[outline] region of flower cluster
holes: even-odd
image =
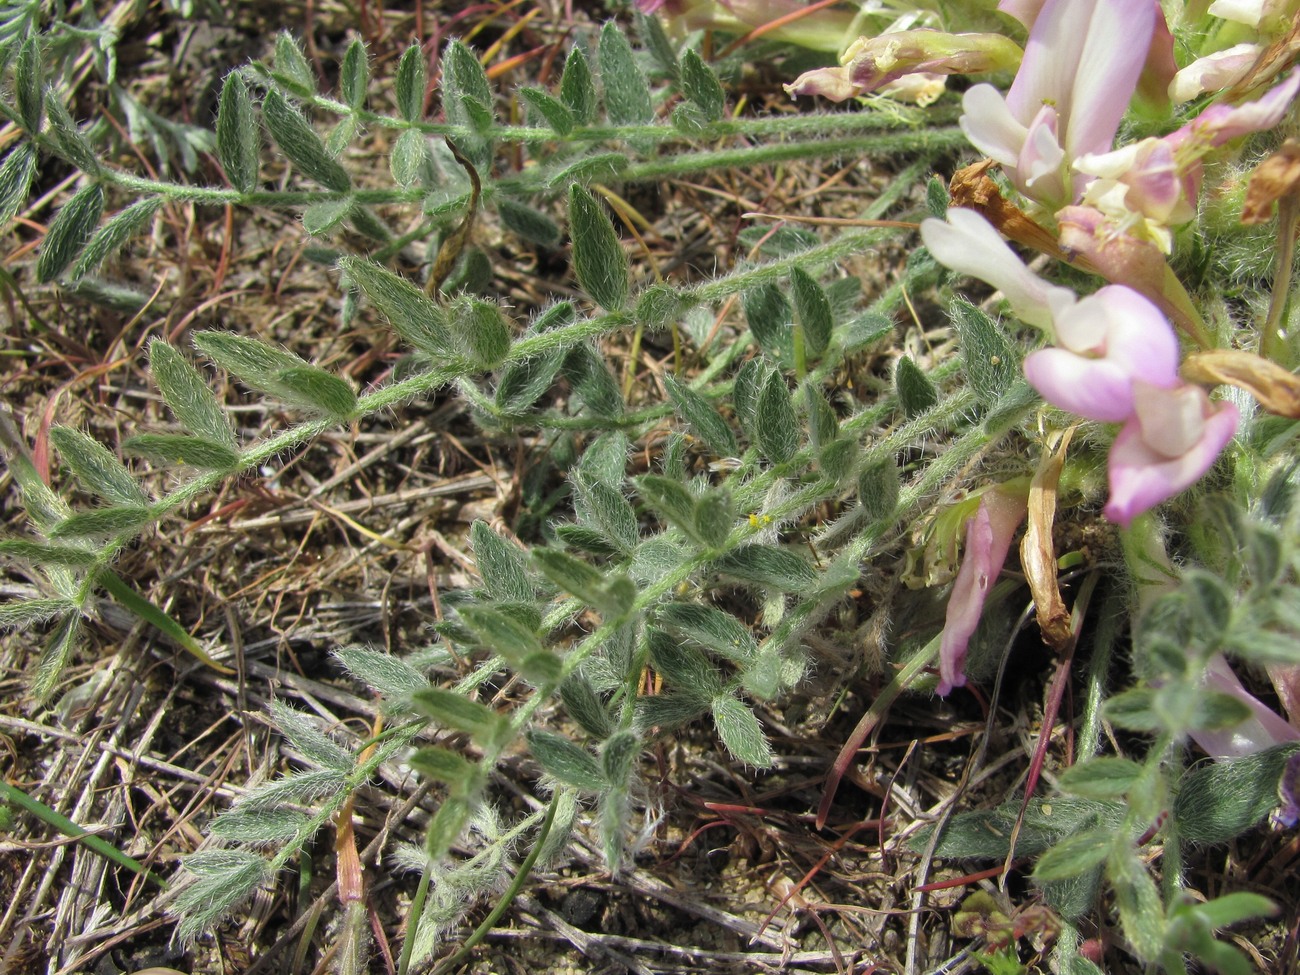
[[[1184,382],[1178,375],[1179,351],[1177,336],[1165,315],[1147,298],[1125,285],[1108,285],[1082,300],[1068,289],[1045,282],[1023,264],[988,221],[973,211],[952,209],[946,222],[932,219],[922,223],[922,238],[936,259],[955,270],[984,279],[1005,294],[1018,317],[1047,331],[1055,345],[1029,354],[1024,365],[1026,379],[1051,404],[1090,420],[1123,424],[1111,450],[1109,466],[1110,497],[1105,509],[1107,517],[1122,525],[1196,482],[1209,468],[1236,431],[1239,415],[1233,403],[1212,402],[1201,387]]]

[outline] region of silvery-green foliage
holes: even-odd
[[[432,658],[399,659],[362,647],[336,653],[349,675],[381,694],[378,708],[407,720],[367,758],[312,717],[276,704],[270,714],[301,766],[257,787],[209,827],[213,840],[228,845],[189,858],[191,881],[175,901],[185,938],[194,938],[284,866],[383,762],[403,763],[434,783],[437,808],[413,866],[432,878],[425,914],[415,926],[419,956],[480,896],[500,886],[513,849],[539,822],[497,823],[486,795],[493,768],[522,740],[547,779],[557,811],[546,842],[551,856],[586,807],[611,869],[626,855],[635,813],[653,806],[640,786],[639,757],[653,741],[703,717],[736,761],[765,768],[776,760],[755,701],[780,699],[807,668],[803,635],[847,596],[871,554],[941,481],[988,443],[975,398],[916,368],[879,409],[862,409],[832,393],[835,373],[888,334],[905,291],[923,288],[936,269],[920,262],[891,290],[863,308],[859,283],[830,269],[888,238],[875,229],[828,241],[793,227],[741,237],[756,261],[696,286],[646,282],[608,205],[628,185],[725,165],[713,152],[720,139],[746,137],[746,164],[779,158],[867,153],[879,122],[844,113],[821,117],[819,130],[725,118],[725,94],[712,66],[652,32],[649,60],[611,23],[588,50],[574,46],[554,90],[526,89],[520,95],[544,138],[501,124],[494,91],[473,49],[453,40],[444,51],[441,87],[428,100],[425,52],[411,45],[388,81],[374,77],[362,42],[346,48],[335,93],[320,90],[318,73],[289,34],[276,38],[273,57],[224,76],[212,140],[229,189],[157,182],[141,199],[126,199],[135,183],[101,158],[65,110],[49,107],[46,52],[30,33],[12,47],[15,114],[31,135],[53,128],[53,140],[19,142],[0,163],[0,217],[20,213],[44,153],[83,169],[81,185],[56,214],[37,261],[40,278],[66,280],[103,273],[171,198],[203,206],[269,206],[299,212],[323,264],[335,267],[348,316],[369,308],[389,324],[409,354],[406,373],[360,396],[345,379],[287,350],[248,336],[208,330],[193,339],[198,355],[302,418],[264,441],[242,442],[189,352],[156,340],[148,353],[156,385],[183,432],[139,433],[123,450],[186,480],[159,496],[141,486],[141,472],[75,429],[53,435],[68,471],[96,504],[75,509],[29,474],[18,476],[38,539],[13,540],[8,554],[40,563],[52,593],[0,611],[0,620],[55,623],[38,688],[48,692],[72,649],[99,572],[140,530],[232,477],[340,425],[379,415],[404,401],[452,389],[486,428],[536,431],[568,492],[530,508],[540,538],[523,547],[479,521],[468,532],[481,586],[445,597],[435,653],[475,665],[456,686],[435,685],[425,675]],[[463,227],[494,220],[531,247],[569,246],[579,293],[525,322],[473,286],[492,270]],[[630,398],[603,351],[602,340],[640,328],[668,330],[700,352],[699,369],[664,378],[661,402]],[[870,486],[868,531],[825,531],[818,552],[787,531],[818,506],[837,507]],[[373,124],[392,129],[391,187],[375,189],[349,171],[349,146]],[[893,458],[913,445],[952,436],[944,458],[905,489]],[[448,276],[423,280],[390,267],[398,242],[423,248]],[[717,315],[733,301],[744,311],[740,330],[705,348]],[[631,467],[632,445],[653,431],[666,432],[654,467]],[[924,167],[916,165],[869,215],[884,217]],[[500,675],[523,677],[520,699],[493,700]],[[554,696],[573,720],[544,725],[541,705]],[[373,115],[381,84],[391,84],[395,115]],[[527,166],[510,172],[496,147],[507,140]],[[375,244],[372,253],[348,253],[353,229]],[[428,727],[454,733],[436,744],[414,745]],[[662,693],[642,693],[647,667],[663,679]],[[679,100],[667,120],[654,107],[669,95]],[[827,132],[849,133],[829,150]]]

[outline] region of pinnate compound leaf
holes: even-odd
[[[520,94],[531,110],[541,117],[556,134],[562,137],[568,136],[573,130],[576,124],[576,120],[571,109],[558,99],[543,90],[533,87],[525,87],[520,90]]]
[[[577,125],[582,126],[590,125],[596,118],[597,96],[595,84],[588,59],[580,47],[574,46],[567,56],[561,79],[560,98],[565,107],[571,112]]]
[[[129,240],[138,234],[160,209],[163,201],[161,197],[147,197],[129,206],[114,216],[94,234],[79,258],[71,274],[72,279],[78,279],[94,271],[107,259],[114,254]]]
[[[339,265],[350,279],[379,310],[404,340],[422,352],[436,359],[459,358],[446,313],[414,285],[378,264],[359,257],[344,257]]]
[[[0,167],[0,228],[4,228],[18,212],[26,201],[36,172],[38,157],[38,152],[31,143],[23,142],[14,148],[5,158]]]
[[[290,105],[278,90],[270,89],[263,99],[263,116],[274,139],[286,156],[304,175],[332,191],[343,193],[351,190],[351,179],[345,169],[329,155],[319,135],[299,110]]]
[[[714,698],[711,707],[714,722],[720,737],[732,756],[745,764],[761,768],[771,767],[773,760],[771,747],[753,711],[735,697],[725,694]]]
[[[799,428],[790,392],[783,377],[779,373],[773,372],[768,377],[757,402],[753,425],[755,438],[761,451],[770,462],[779,464],[791,461],[797,449]]]
[[[531,752],[542,766],[545,772],[561,782],[589,793],[599,793],[605,788],[606,780],[600,765],[592,754],[567,738],[552,733],[533,729],[526,736]]]
[[[78,430],[62,426],[53,426],[50,431],[50,438],[65,462],[85,489],[111,504],[130,506],[145,506],[150,500],[129,472],[111,452],[97,441]]]
[[[149,361],[153,376],[169,408],[182,425],[203,440],[225,447],[233,453],[237,450],[237,440],[218,399],[196,369],[174,348],[161,339],[154,339],[149,346]]]
[[[738,444],[731,429],[710,402],[704,396],[667,374],[664,380],[665,387],[674,405],[676,412],[689,424],[696,435],[702,440],[720,457],[733,457],[739,454]]]
[[[220,97],[216,125],[216,143],[218,158],[232,187],[242,193],[251,193],[256,189],[260,152],[260,143],[252,102],[247,85],[238,72],[231,72],[224,80]]]
[[[627,303],[629,262],[605,208],[583,187],[576,183],[569,188],[570,218],[574,268],[580,284],[586,293],[598,304],[610,311],[621,311]]]
[[[712,122],[721,119],[725,104],[725,95],[718,77],[694,49],[688,48],[682,55],[680,61],[680,82],[684,94],[701,112],[707,121]]]
[[[598,44],[598,57],[607,113],[610,121],[616,125],[637,125],[651,121],[654,115],[649,84],[637,64],[630,42],[620,26],[611,21],[605,24],[601,31]]]
[[[42,244],[37,263],[37,279],[42,282],[53,281],[81,251],[92,237],[103,213],[104,199],[102,187],[95,183],[84,187],[67,202],[55,217]]]

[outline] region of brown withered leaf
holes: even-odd
[[[1300,140],[1289,138],[1281,145],[1278,150],[1260,163],[1250,178],[1240,220],[1244,224],[1256,224],[1265,222],[1271,218],[1274,204],[1283,198],[1300,196]]]
[[[1291,418],[1300,418],[1300,378],[1272,361],[1250,352],[1234,350],[1211,350],[1189,354],[1180,371],[1187,381],[1208,385],[1227,384],[1236,386],[1250,393],[1268,412]]]
[[[1000,188],[986,173],[995,164],[990,158],[957,170],[952,177],[949,188],[952,206],[975,210],[981,214],[1008,239],[1068,262],[1068,258],[1060,248],[1054,235],[1036,223],[1024,212],[1002,196]]]
[[[1045,643],[1060,655],[1069,651],[1073,636],[1070,613],[1064,603],[1059,587],[1056,556],[1052,538],[1057,486],[1074,427],[1051,434],[1032,480],[1028,498],[1027,528],[1020,547],[1022,566],[1031,590],[1041,634]]]

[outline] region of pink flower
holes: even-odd
[[[1204,390],[1189,383],[1166,389],[1137,380],[1133,384],[1134,415],[1124,424],[1111,449],[1108,465],[1110,496],[1104,510],[1106,518],[1126,528],[1133,518],[1183,491],[1206,473],[1234,435],[1240,418],[1237,406],[1227,402],[1211,402]]]
[[[1202,159],[1207,153],[1242,135],[1272,128],[1280,123],[1300,89],[1300,69],[1294,70],[1286,80],[1255,101],[1237,106],[1216,103],[1180,129],[1162,138],[1148,138],[1114,151],[1082,155],[1073,162],[1076,171],[1096,178],[1087,186],[1083,202],[1103,212],[1115,224],[1116,232],[1127,232],[1156,241],[1166,253],[1170,248],[1170,228],[1193,218],[1203,170]]]
[[[965,684],[964,668],[969,642],[979,623],[986,598],[1008,555],[1014,533],[1027,514],[1027,501],[1023,494],[1016,494],[992,487],[982,495],[975,515],[967,520],[965,552],[948,601],[944,628],[940,640],[939,662],[940,678],[936,693],[945,697],[954,688]]]
[[[961,127],[975,147],[1003,165],[1011,179],[1025,195],[1056,209],[1076,201],[1086,179],[1070,170],[1072,161],[1082,155],[1109,151],[1121,119],[1135,91],[1154,32],[1157,10],[1154,4],[1129,0],[1047,0],[1034,20],[1021,66],[1006,98],[990,85],[975,85],[964,95]]]
[[[1121,423],[1133,416],[1135,379],[1163,388],[1178,384],[1179,349],[1176,335],[1163,313],[1149,300],[1126,286],[1109,285],[1057,313],[1054,323],[1058,346],[1033,352],[1024,361],[1025,378],[1050,404],[1092,420]]]
[[[1208,661],[1204,674],[1204,681],[1207,688],[1231,695],[1246,704],[1252,711],[1252,715],[1234,727],[1215,731],[1201,730],[1191,732],[1192,739],[1211,757],[1218,759],[1242,757],[1287,742],[1300,741],[1300,733],[1266,705],[1247,691],[1223,655],[1217,653]]]

